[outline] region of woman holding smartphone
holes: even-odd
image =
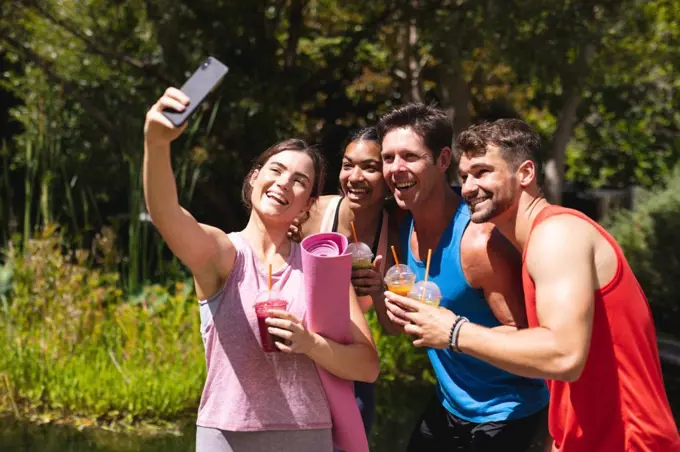
[[[243,198],[252,211],[245,229],[228,234],[216,228],[197,222],[191,214],[179,205],[170,159],[170,143],[179,136],[185,127],[175,128],[161,112],[166,108],[182,112],[190,101],[180,90],[170,87],[146,115],[143,171],[145,201],[154,224],[172,251],[192,271],[200,306],[202,336],[206,352],[207,375],[197,418],[197,452],[230,451],[332,451],[330,410],[314,364],[343,379],[373,382],[379,373],[378,356],[366,321],[352,289],[350,299],[352,340],[350,344],[339,344],[308,330],[302,320],[307,309],[302,275],[300,245],[287,237],[292,221],[313,204],[323,183],[324,165],[320,154],[300,140],[287,140],[273,146],[258,157],[243,184]],[[282,353],[265,353],[260,342],[254,305],[257,292],[268,287],[267,269],[271,264],[273,288],[288,301],[288,310],[270,310],[266,321],[269,333],[286,341],[273,343]]]

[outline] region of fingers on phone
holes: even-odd
[[[190,103],[190,99],[179,89],[172,87],[167,88],[163,97],[167,97],[175,100],[186,106]]]
[[[155,107],[150,110],[146,115],[146,122],[154,122],[170,129],[174,129],[175,127],[169,119],[164,116],[161,112],[163,109],[159,101]]]
[[[174,129],[175,127],[173,123],[167,118],[161,114],[157,114],[155,118],[158,123],[162,124],[169,129]]]
[[[186,107],[184,104],[175,99],[165,96],[159,100],[158,105],[160,110],[171,109],[180,112],[184,111]]]

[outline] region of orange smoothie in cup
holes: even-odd
[[[416,275],[404,264],[392,266],[386,273],[384,280],[388,290],[398,295],[407,296],[409,292],[415,283]]]

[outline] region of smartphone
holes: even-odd
[[[220,83],[228,71],[228,67],[215,58],[210,56],[206,59],[184,84],[180,89],[183,93],[189,97],[190,101],[184,111],[178,112],[172,109],[164,109],[162,114],[169,119],[175,127],[179,127],[195,112],[198,107],[205,99]]]

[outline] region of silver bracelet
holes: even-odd
[[[462,325],[467,322],[469,322],[468,318],[460,316],[457,320],[452,333],[451,342],[451,348],[454,352],[458,353],[462,352],[458,346],[458,339]]]

